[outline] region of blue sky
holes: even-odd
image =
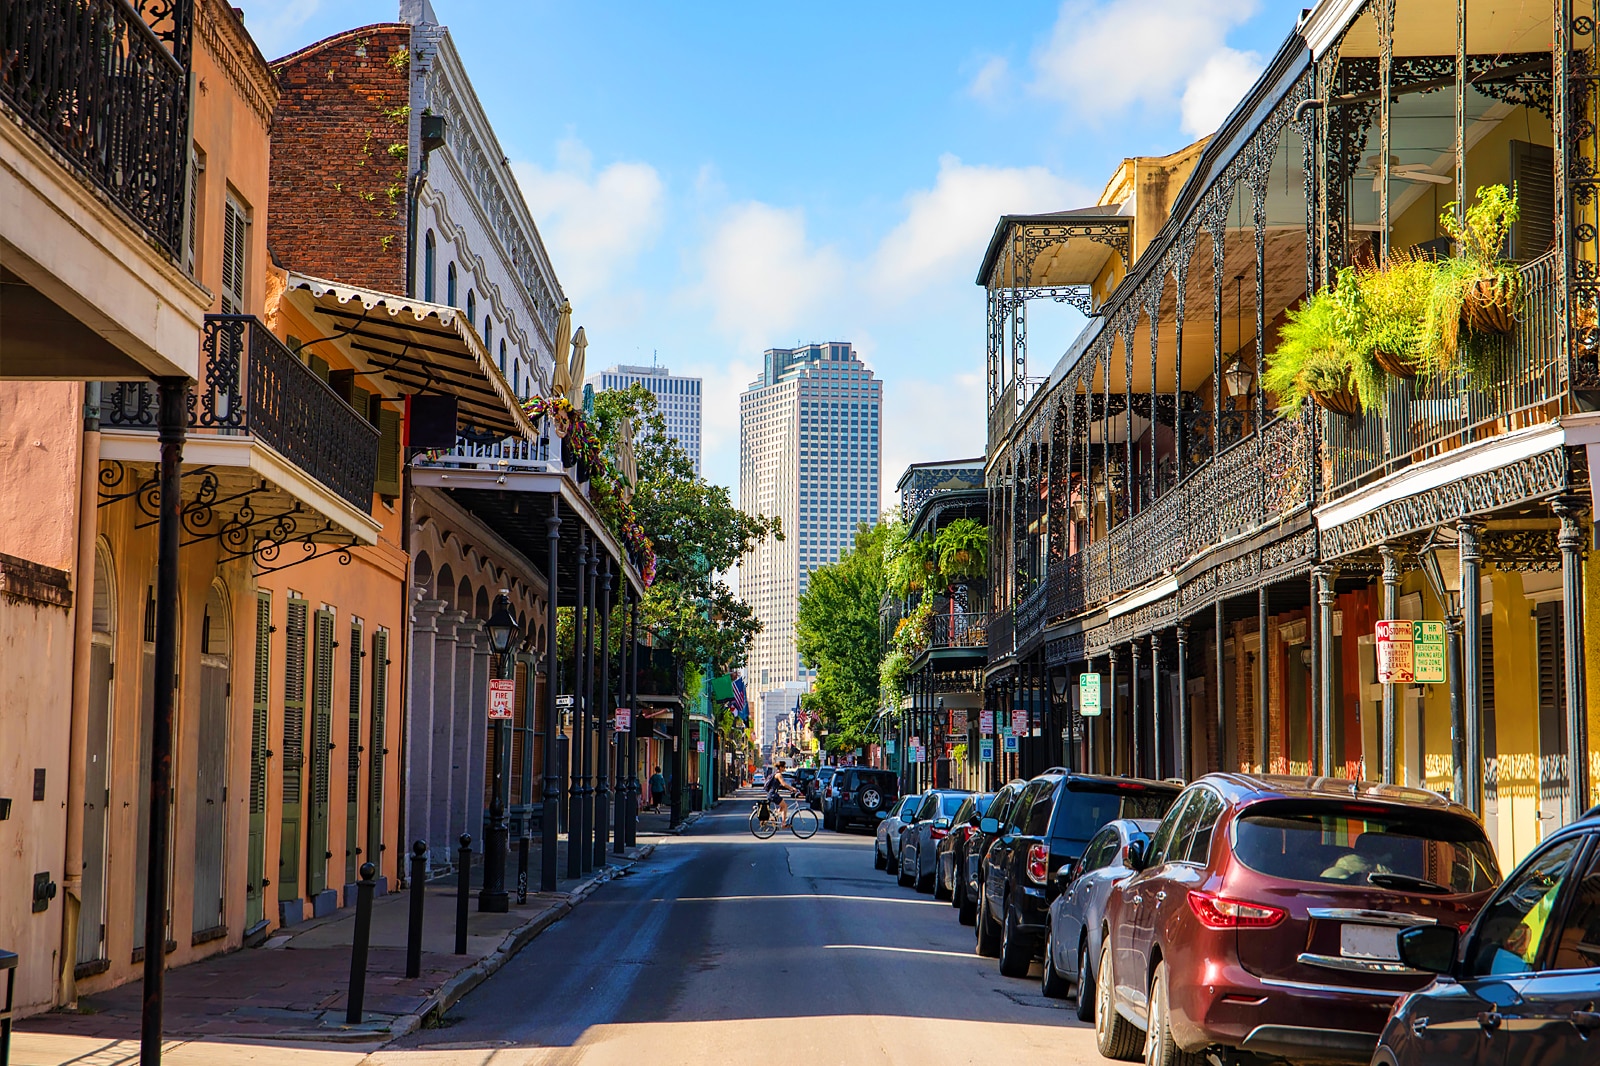
[[[738,394],[754,375],[762,348],[825,340],[852,340],[885,382],[884,504],[906,463],[982,454],[984,298],[972,279],[999,214],[1092,204],[1122,156],[1171,152],[1215,127],[1291,29],[1303,4],[1279,0],[1074,0],[1064,3],[586,3],[434,0],[513,166],[589,344],[589,367],[650,360],[705,377],[704,462],[707,477],[737,489]],[[247,25],[269,59],[353,26],[395,20],[398,0],[241,0]],[[1030,317],[1031,373],[1045,373],[1077,331],[1076,313],[1050,308]]]

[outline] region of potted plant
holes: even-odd
[[[1408,379],[1415,378],[1420,370],[1419,343],[1438,269],[1432,260],[1406,252],[1393,253],[1383,267],[1362,271],[1356,278],[1360,317],[1356,336],[1358,352],[1371,359],[1379,369],[1393,376]]]
[[[1381,406],[1384,389],[1382,374],[1360,341],[1361,313],[1355,270],[1343,268],[1333,286],[1317,292],[1298,307],[1290,310],[1262,377],[1262,384],[1279,399],[1279,410],[1286,416],[1296,416],[1307,399],[1334,413],[1352,417]]]
[[[1502,185],[1481,186],[1459,223],[1455,217],[1456,203],[1449,204],[1440,216],[1440,224],[1456,244],[1459,253],[1435,265],[1434,282],[1418,340],[1418,353],[1428,370],[1444,374],[1464,364],[1471,371],[1483,373],[1493,369],[1484,361],[1489,354],[1480,340],[1511,332],[1522,296],[1521,275],[1516,266],[1500,257],[1508,232],[1520,215],[1516,193]]]
[[[954,521],[939,531],[933,544],[941,572],[947,582],[957,583],[981,577],[987,573],[988,529],[974,520],[962,518]]]

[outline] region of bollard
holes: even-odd
[[[420,977],[421,946],[427,864],[427,844],[418,839],[412,846],[410,881],[409,917],[407,939],[406,978]]]
[[[463,832],[459,839],[460,846],[458,864],[458,888],[455,939],[455,954],[462,955],[467,954],[467,927],[469,908],[469,891],[472,836]]]
[[[357,891],[354,938],[352,946],[351,973],[346,1016],[346,1024],[359,1024],[362,1019],[365,979],[367,968],[372,906],[376,885],[376,867],[369,862],[360,867]]]
[[[530,855],[530,838],[526,835],[519,837],[518,856],[517,901],[519,905],[526,904],[528,891],[528,870]]]

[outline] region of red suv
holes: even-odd
[[[1466,928],[1501,876],[1491,847],[1472,812],[1426,790],[1332,779],[1216,774],[1189,786],[1144,847],[1130,843],[1126,863],[1137,871],[1113,890],[1107,904],[1097,976],[1096,1035],[1100,1052],[1110,1058],[1135,1059],[1149,1038],[1144,1061],[1155,1066],[1183,1066],[1212,1051],[1223,1062],[1256,1056],[1268,1061],[1368,1064],[1395,999],[1426,984],[1432,976],[1401,963],[1396,935],[1405,929],[1429,924]]]

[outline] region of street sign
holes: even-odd
[[[1008,753],[1015,753],[1019,751],[1019,743],[1018,736],[1014,733],[1008,733],[1003,737],[1004,745],[1003,750]]]
[[[893,738],[886,740],[885,747],[886,754],[892,755],[895,754],[896,742]]]
[[[1386,619],[1375,622],[1375,635],[1377,670],[1377,679],[1379,684],[1407,684],[1415,681],[1414,638],[1414,623],[1408,619]]]
[[[491,720],[514,720],[513,704],[516,682],[512,679],[489,679],[489,690],[488,717]]]
[[[696,749],[697,753],[704,753],[706,750],[706,742],[702,739],[696,741]]]
[[[1028,711],[1023,710],[1014,710],[1012,714],[1012,718],[1011,733],[1018,735],[1027,735],[1029,731]]]
[[[983,709],[980,714],[980,733],[991,736],[994,732],[994,712],[989,709]]]
[[[619,732],[628,732],[631,727],[631,718],[632,710],[629,708],[619,708],[615,709],[613,721],[614,725],[614,731]]]
[[[980,739],[980,762],[992,763],[994,760],[994,742],[992,738],[987,737]]]
[[[1413,656],[1414,680],[1418,683],[1444,683],[1446,678],[1445,623],[1437,621],[1418,621],[1413,624]]]
[[[1101,715],[1101,676],[1097,673],[1086,673],[1079,676],[1079,712],[1081,716],[1092,717]]]
[[[962,733],[967,730],[969,719],[967,709],[956,709],[949,712],[949,731],[953,733]]]
[[[556,707],[562,709],[573,709],[575,701],[575,696],[571,694],[556,695]]]

